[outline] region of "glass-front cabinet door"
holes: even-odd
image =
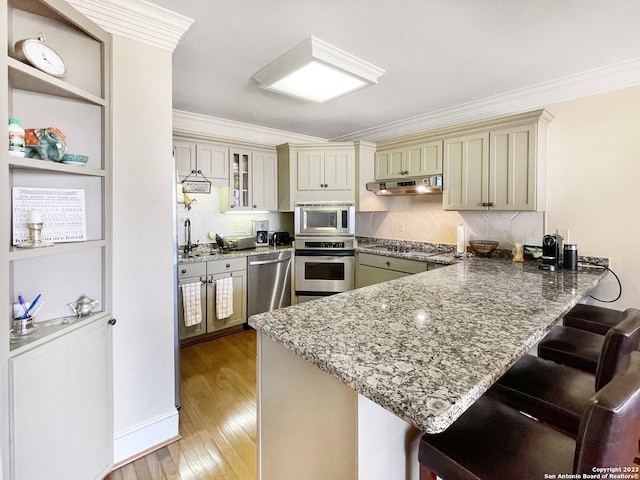
[[[251,209],[250,187],[249,170],[249,166],[251,153],[247,151],[236,151],[232,150],[230,155],[231,161],[231,168],[229,196],[230,208],[240,210]]]

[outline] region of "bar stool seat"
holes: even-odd
[[[603,338],[604,342],[599,359],[595,377],[589,373],[544,359],[530,355],[525,355],[492,386],[487,393],[493,397],[518,410],[523,411],[541,420],[564,430],[573,435],[577,435],[581,416],[591,397],[614,377],[620,367],[623,358],[633,351],[637,350],[640,344],[640,310],[630,309],[625,312],[623,321],[609,330]]]
[[[542,339],[538,345],[538,356],[548,360],[595,374],[597,367],[599,356],[604,343],[604,337],[598,334],[576,328],[564,326],[558,326],[552,328],[548,334]]]
[[[574,436],[577,434],[582,414],[591,397],[595,394],[595,379],[592,374],[530,355],[525,355],[504,375],[488,390],[487,395],[517,410],[525,412],[538,419],[554,425]]]
[[[577,304],[563,317],[563,325],[584,330],[603,335],[611,328],[617,325],[622,321],[623,315],[623,311],[593,305],[581,304]]]
[[[584,410],[578,435],[574,438],[529,417],[487,396],[483,396],[447,429],[439,434],[426,434],[421,438],[418,455],[421,466],[421,480],[433,479],[436,475],[445,480],[492,480],[499,479],[540,480],[547,474],[593,474],[593,467],[616,467],[633,465],[638,453],[638,433],[640,429],[640,352],[633,352],[622,362],[620,372],[610,382],[593,396]]]

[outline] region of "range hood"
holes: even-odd
[[[408,195],[433,194],[442,194],[442,175],[435,175],[433,176],[428,176],[409,178],[403,178],[380,181],[368,182],[365,188],[377,195],[383,196]]]

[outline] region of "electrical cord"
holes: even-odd
[[[612,300],[603,300],[596,297],[590,294],[588,295],[595,300],[604,303],[613,303],[620,299],[622,294],[622,287],[621,282],[619,278],[615,272],[608,267],[594,263],[590,262],[580,262],[580,266],[589,266],[604,269],[608,271],[616,278],[619,288],[619,292],[616,298]]]

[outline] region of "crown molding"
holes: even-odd
[[[155,47],[173,52],[182,36],[194,22],[194,20],[143,0],[67,0],[68,3],[110,33]]]
[[[324,139],[245,123],[214,117],[178,110],[173,110],[173,134],[177,136],[196,138],[206,138],[214,140],[240,141],[244,143],[250,143],[265,146],[273,146],[288,143],[309,143],[328,142]]]
[[[632,86],[640,85],[640,57],[625,62],[596,69],[480,100],[424,114],[334,138],[330,141],[351,141],[363,139],[376,142],[470,122],[480,121],[544,108],[551,104]]]

